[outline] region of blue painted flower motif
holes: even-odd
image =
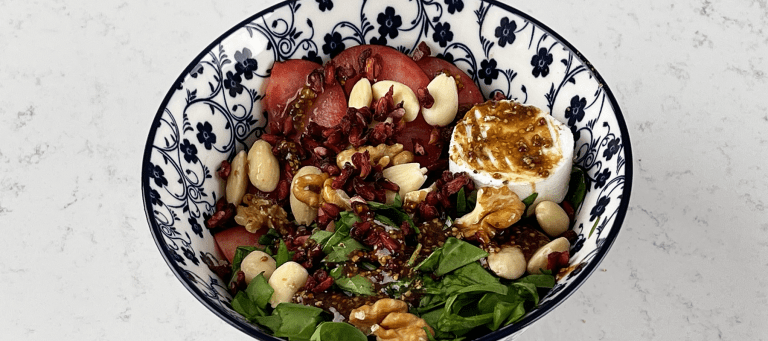
[[[188,139],[184,139],[182,143],[179,147],[180,151],[184,154],[184,159],[189,163],[194,163],[198,161],[197,153],[197,149],[195,145],[191,144]]]
[[[216,143],[216,135],[212,132],[213,128],[210,123],[206,121],[207,122],[201,123],[197,123],[196,127],[197,127],[198,132],[196,135],[199,142],[204,145],[207,150],[209,150],[212,148],[212,144]]]
[[[515,21],[510,21],[507,17],[501,18],[500,25],[495,30],[495,37],[499,38],[498,43],[499,47],[503,47],[507,44],[511,44],[516,40],[515,31],[517,27]]]
[[[168,185],[168,181],[164,176],[164,172],[162,168],[150,162],[147,169],[149,174],[150,178],[154,179],[155,184],[161,188]]]
[[[448,42],[452,41],[454,36],[453,32],[451,32],[449,23],[437,23],[434,28],[434,32],[432,37],[434,41],[439,43],[440,47],[446,47]]]
[[[150,192],[150,201],[152,204],[153,205],[158,206],[162,206],[164,203],[161,201],[160,196],[160,194],[155,190],[153,188]]]
[[[478,73],[479,77],[483,79],[485,84],[490,85],[497,77],[498,79],[499,72],[497,68],[497,62],[492,58],[489,60],[483,60],[480,64],[480,69]]]
[[[610,197],[606,196],[602,196],[604,197],[600,197],[595,206],[591,209],[590,214],[590,221],[594,221],[597,217],[605,213],[605,208],[610,202]]]
[[[574,254],[580,251],[583,247],[586,239],[583,234],[579,234],[579,235],[570,250],[571,254]]]
[[[172,251],[171,254],[172,257],[176,262],[186,266],[186,262],[185,262],[184,258],[174,251]]]
[[[198,264],[200,263],[196,256],[194,252],[195,251],[190,248],[182,247],[183,253],[184,251],[184,256],[191,261],[196,265],[200,265]]]
[[[377,18],[377,22],[381,25],[378,30],[379,34],[385,38],[388,34],[391,38],[395,38],[399,35],[398,28],[403,24],[400,16],[395,14],[395,9],[392,7],[387,7],[384,13],[380,13]]]
[[[302,58],[302,59],[314,62],[320,64],[323,62],[321,57],[317,55],[317,51],[311,50],[313,51],[308,51],[307,55],[303,57]]]
[[[201,63],[199,63],[189,71],[189,75],[194,78],[197,78],[197,76],[203,74],[204,68],[203,64]]]
[[[454,56],[449,52],[444,53],[446,54],[441,53],[437,54],[436,57],[452,63],[453,63],[454,59]]]
[[[610,141],[609,141],[603,153],[603,155],[606,159],[606,161],[611,160],[612,157],[619,152],[620,148],[620,138],[616,138]]]
[[[319,5],[319,9],[323,12],[327,10],[331,11],[334,5],[332,1],[333,0],[316,0],[316,1]]]
[[[345,44],[343,43],[342,36],[337,31],[332,34],[326,34],[324,37],[325,44],[322,45],[323,53],[328,55],[332,58],[341,52],[346,48]]]
[[[565,118],[568,119],[568,125],[573,127],[576,122],[580,122],[584,119],[585,114],[584,110],[587,104],[587,100],[583,97],[581,98],[577,95],[572,98],[570,102],[570,106],[566,109],[565,114]]]
[[[595,180],[595,189],[601,188],[601,187],[605,186],[606,183],[609,178],[610,180],[611,172],[608,168],[604,168],[602,172],[597,174]]]
[[[237,74],[241,74],[248,80],[252,79],[253,73],[257,68],[258,64],[256,60],[252,58],[252,53],[248,48],[244,48],[242,52],[236,50],[234,57],[237,62],[235,67]]]
[[[579,141],[579,140],[581,136],[581,131],[575,126],[570,126],[570,129],[573,135],[574,141]]]
[[[224,87],[229,90],[229,94],[233,97],[243,92],[243,86],[241,85],[242,79],[238,73],[233,74],[231,71],[227,71],[226,78],[223,82]]]
[[[379,45],[387,45],[387,40],[385,36],[380,36],[382,37],[372,37],[370,41],[370,44]]]
[[[464,7],[463,0],[444,0],[444,2],[447,6],[447,10],[450,14],[454,14],[456,12],[460,12],[462,11]]]
[[[549,74],[549,65],[551,65],[553,61],[553,56],[548,52],[546,48],[540,48],[537,54],[533,56],[531,60],[531,64],[533,67],[532,74],[536,77],[540,76],[545,77]]]
[[[197,235],[202,238],[203,237],[201,225],[197,222],[197,219],[190,217],[188,220],[188,221],[193,232]]]

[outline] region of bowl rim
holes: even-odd
[[[581,52],[559,34],[532,16],[498,0],[478,0],[497,6],[530,22],[543,29],[570,50],[586,66],[605,92],[613,108],[623,142],[623,149],[626,161],[622,197],[614,222],[602,246],[593,259],[582,271],[583,275],[576,279],[573,285],[562,290],[562,299],[544,303],[520,321],[475,339],[473,341],[487,341],[496,340],[525,329],[561,304],[580,288],[598,267],[609,251],[617,237],[629,206],[633,175],[633,157],[628,128],[618,103],[612,91],[600,74]],[[262,340],[279,341],[283,340],[258,330],[249,324],[233,318],[219,305],[215,305],[202,297],[206,296],[197,286],[191,285],[183,270],[173,259],[172,255],[163,245],[163,237],[154,219],[150,198],[149,175],[146,165],[151,159],[154,139],[157,131],[154,125],[161,117],[175,92],[173,86],[165,96],[151,124],[141,164],[142,169],[141,174],[142,198],[144,203],[145,213],[153,239],[164,259],[182,285],[200,302],[221,319],[248,335]],[[256,19],[277,9],[297,0],[283,0],[248,17],[232,27],[218,37],[200,52],[178,76],[174,84],[181,82],[192,69],[213,49],[232,34]]]

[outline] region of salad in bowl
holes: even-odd
[[[149,136],[144,162],[144,196],[151,228],[163,256],[188,289],[214,312],[245,332],[262,339],[317,340],[445,340],[512,338],[571,294],[595,268],[616,237],[628,202],[630,172],[628,135],[613,96],[598,75],[566,42],[531,18],[496,2],[426,1],[378,4],[349,1],[292,2],[282,3],[236,26],[196,59],[165,98]],[[465,24],[470,30],[453,31]]]

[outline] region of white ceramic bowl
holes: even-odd
[[[627,210],[632,179],[632,156],[627,128],[617,103],[608,85],[589,62],[567,41],[535,19],[507,5],[494,1],[460,0],[367,1],[363,0],[300,0],[281,3],[265,10],[238,24],[211,44],[185,68],[162,102],[149,132],[143,162],[142,189],[149,226],[160,252],[172,270],[188,290],[215,314],[243,332],[263,340],[278,340],[247,321],[230,308],[225,282],[208,269],[205,262],[223,259],[217,252],[214,240],[203,224],[204,214],[210,214],[217,199],[223,195],[223,183],[214,173],[222,159],[233,159],[236,152],[249,146],[263,131],[265,120],[261,109],[262,86],[274,61],[298,58],[325,61],[346,47],[367,43],[385,44],[409,54],[420,41],[426,41],[433,53],[452,61],[471,76],[487,98],[494,91],[501,91],[509,98],[542,108],[570,127],[575,137],[574,161],[588,171],[589,185],[584,204],[577,212],[575,231],[580,235],[571,250],[571,264],[584,264],[558,283],[535,309],[518,322],[482,337],[477,340],[510,340],[573,294],[598,266],[616,238]]]

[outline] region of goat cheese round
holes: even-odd
[[[458,122],[453,132],[449,148],[449,168],[452,173],[465,172],[473,179],[477,187],[498,187],[506,185],[523,200],[533,193],[539,193],[531,208],[539,202],[546,200],[560,203],[567,193],[572,163],[574,143],[572,134],[569,128],[548,114],[533,106],[525,106],[517,102],[502,100],[504,101],[490,101],[477,105],[467,112],[464,118]]]

